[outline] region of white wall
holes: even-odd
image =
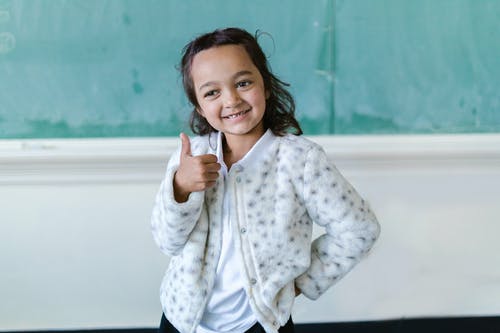
[[[176,139],[129,139],[125,140],[60,140],[0,141],[0,330],[155,327],[161,314],[158,296],[159,285],[168,261],[155,246],[149,230],[149,219],[152,205],[168,156],[177,144]],[[297,298],[294,319],[298,322],[369,320],[406,317],[437,316],[498,315],[500,308],[500,244],[497,240],[500,233],[500,135],[468,135],[464,136],[409,136],[313,137],[323,146],[342,172],[371,203],[382,225],[382,234],[371,255],[319,300],[312,302],[302,297]]]

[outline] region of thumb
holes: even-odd
[[[189,137],[184,133],[181,133],[180,135],[182,147],[181,145],[181,155],[184,155],[191,156],[191,146]]]

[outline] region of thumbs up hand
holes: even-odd
[[[174,176],[174,195],[177,202],[186,202],[191,192],[203,191],[215,185],[215,183],[220,174],[218,172],[222,166],[218,163],[217,157],[212,154],[208,154],[197,156],[192,156],[191,151],[191,146],[189,137],[185,134],[181,132],[180,137],[182,142],[180,160],[180,164]]]

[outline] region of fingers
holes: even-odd
[[[181,147],[181,155],[187,156],[191,156],[191,146],[189,137],[184,133],[181,133],[180,136],[182,146]]]
[[[180,133],[181,145],[181,155],[186,156],[192,157],[191,146],[190,140],[188,136],[184,133]],[[212,154],[208,154],[204,155],[201,155],[196,157],[206,164],[213,163],[217,163],[218,161],[217,156],[216,156]]]
[[[204,163],[199,160],[193,163],[199,164],[197,166],[193,166],[195,171],[192,179],[200,183],[205,183],[212,182],[216,181],[219,177],[219,170],[221,169],[221,165],[217,162],[213,163]]]
[[[210,164],[217,163],[218,165],[218,159],[216,155],[212,154],[207,154],[203,155],[196,156],[202,163],[206,164]]]
[[[197,191],[202,191],[210,187],[214,186],[219,176],[219,171],[221,168],[216,155],[212,154],[199,155],[195,156],[192,155],[190,139],[186,134],[182,133],[180,134],[181,144],[181,154],[179,167],[174,177],[175,192],[180,194],[185,193],[189,193]]]
[[[221,169],[221,165],[220,164],[216,162],[217,163],[211,163],[205,164],[205,171],[208,173],[214,173],[218,174],[219,170]]]
[[[200,175],[198,179],[193,179],[193,183],[191,189],[192,192],[203,191],[215,185],[219,175],[218,173],[206,173],[202,175]]]
[[[221,167],[219,163],[203,163],[200,159],[196,160],[198,156],[193,158],[193,163],[192,168],[190,174],[190,179],[192,182],[192,191],[202,191],[207,189],[215,185],[217,180],[219,177],[219,171]]]

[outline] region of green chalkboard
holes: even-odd
[[[285,1],[279,0],[230,1],[222,0],[0,0],[0,138],[43,138],[176,136],[179,132],[188,130],[187,121],[190,108],[183,94],[176,66],[186,42],[199,34],[219,27],[238,26],[253,32],[260,30],[271,33],[272,39],[264,34],[260,40],[275,73],[290,84],[297,103],[297,115],[307,134],[447,133],[500,132],[500,0],[346,0]]]
[[[331,46],[329,26],[332,20],[333,1],[298,1],[256,0],[252,1],[150,0],[0,0],[0,138],[163,136],[178,135],[179,131],[188,129],[187,122],[190,108],[183,94],[180,78],[176,66],[180,59],[182,47],[195,36],[219,27],[239,26],[253,33],[258,30],[268,32],[273,38],[263,35],[260,40],[275,73],[284,80],[293,84],[292,89],[306,122],[317,132],[329,132],[333,123],[332,83],[323,73],[331,71],[324,57]]]
[[[500,132],[500,0],[336,0],[335,5],[335,64],[334,105],[335,103],[335,133],[447,133]]]

